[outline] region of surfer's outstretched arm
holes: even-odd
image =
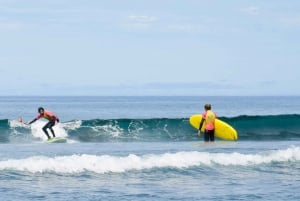
[[[32,121],[28,122],[24,122],[24,124],[29,125],[35,122],[36,120],[37,122],[37,118],[33,119]]]

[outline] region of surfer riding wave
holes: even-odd
[[[59,117],[50,111],[45,110],[43,107],[39,107],[38,109],[38,113],[39,113],[36,118],[29,122],[23,122],[27,125],[29,125],[33,123],[38,120],[38,119],[43,118],[47,119],[48,121],[44,126],[43,128],[42,128],[44,132],[48,138],[48,140],[51,139],[51,138],[47,130],[48,129],[50,130],[53,136],[54,139],[55,135],[55,132],[54,134],[53,126],[55,126],[55,124],[59,122]]]

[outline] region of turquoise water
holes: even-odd
[[[299,200],[300,174],[299,105],[300,97],[129,97],[2,97],[0,107],[0,181],[1,200],[171,200]],[[202,112],[202,106],[210,101],[219,117],[233,125],[238,130],[240,138],[237,142],[231,142],[219,140],[214,143],[204,143],[202,138],[197,137],[195,131],[188,125],[188,117],[193,114]],[[34,118],[40,105],[58,114],[62,123],[56,127],[57,134],[68,138],[68,144],[47,144],[41,129],[45,122],[39,121],[29,127],[20,124],[15,120],[20,116],[27,120]]]

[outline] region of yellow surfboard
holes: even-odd
[[[238,139],[238,135],[236,130],[228,124],[221,120],[217,119],[215,121],[215,137],[217,137],[226,140],[236,140]],[[189,120],[190,123],[194,128],[199,129],[200,123],[202,119],[202,115],[200,114],[195,114],[197,115],[192,115]],[[203,125],[201,131],[205,132],[204,131],[204,127]]]

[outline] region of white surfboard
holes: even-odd
[[[67,141],[67,139],[66,138],[56,137],[54,138],[49,139],[45,142],[50,143],[66,143]]]

